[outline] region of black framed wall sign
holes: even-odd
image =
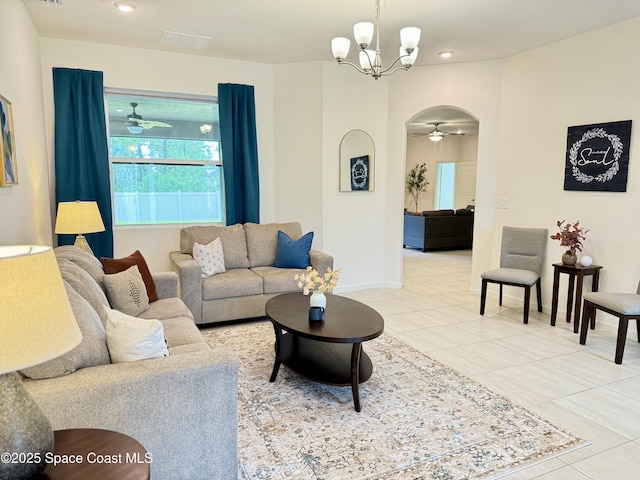
[[[626,187],[628,174],[629,152],[632,120],[568,127],[564,190],[626,192]]]
[[[369,155],[363,155],[365,156],[354,157],[350,159],[351,190],[369,190]]]

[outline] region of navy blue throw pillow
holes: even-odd
[[[284,232],[278,230],[278,240],[276,258],[274,266],[281,268],[307,268],[310,264],[310,260],[309,253],[313,238],[313,232],[309,232],[299,239],[294,241]]]

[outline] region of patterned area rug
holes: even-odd
[[[361,413],[354,410],[350,387],[319,385],[304,378],[282,365],[275,383],[268,382],[274,359],[274,331],[269,321],[226,328],[206,330],[202,332],[213,349],[223,345],[234,351],[239,363],[238,395],[239,425],[239,479],[321,479],[326,480],[379,479],[468,479],[494,477],[522,466],[557,454],[582,442],[578,438],[386,334],[362,345],[374,364],[373,376],[360,386]]]

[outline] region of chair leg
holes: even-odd
[[[581,321],[580,332],[580,338],[579,342],[581,345],[585,345],[590,321],[590,319],[595,313],[595,306],[591,303],[585,300],[583,304],[583,309]]]
[[[537,302],[538,306],[538,312],[542,312],[542,301],[541,284],[541,280],[539,277],[536,283]]]
[[[501,282],[499,285],[499,305],[502,306],[503,300],[503,285]]]
[[[638,341],[640,344],[640,318],[636,318],[636,324],[638,336]]]
[[[531,291],[531,287],[529,286],[525,286],[524,305],[524,324],[528,324],[528,320],[529,310]]]
[[[480,314],[484,316],[486,302],[487,286],[487,280],[483,279],[482,280],[481,293],[481,297]]]
[[[621,364],[624,352],[626,338],[628,327],[628,317],[623,315],[619,317],[619,324],[617,341],[615,357],[615,364]]]

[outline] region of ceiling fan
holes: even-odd
[[[138,105],[135,101],[130,103],[133,112],[127,115],[127,121],[125,124],[128,131],[133,134],[137,134],[141,133],[143,129],[149,129],[155,127],[159,127],[170,128],[173,126],[164,122],[144,120],[141,115],[137,114],[135,109]]]
[[[451,135],[466,135],[461,132],[448,132],[438,129],[438,125],[444,125],[444,122],[434,122],[429,124],[424,125],[433,125],[434,129],[427,133],[414,133],[413,136],[428,136],[429,139],[434,142],[437,142],[441,140],[446,136]]]

